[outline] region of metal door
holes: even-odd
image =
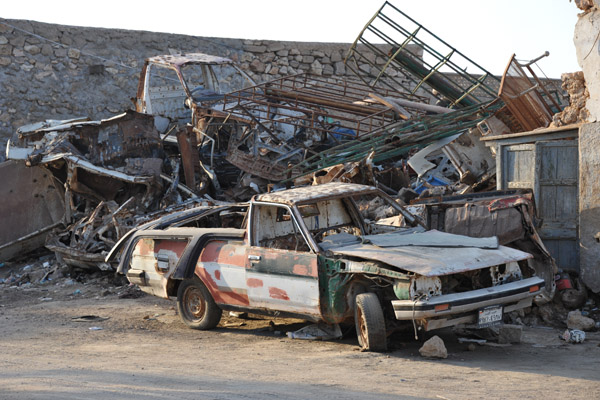
[[[557,262],[558,266],[566,270],[578,271],[579,267],[578,234],[578,141],[557,141],[537,142],[536,147],[536,180],[534,192],[539,211],[538,212],[543,221],[539,234],[547,248]]]
[[[502,159],[497,168],[498,189],[502,190],[522,188],[529,188],[533,190],[538,211],[538,215],[542,220],[542,224],[538,231],[549,252],[555,259],[559,267],[566,270],[577,271],[579,267],[578,236],[578,142],[573,139],[563,141],[541,141],[534,144],[512,145],[502,145],[497,149]]]

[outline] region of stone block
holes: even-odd
[[[34,75],[34,78],[40,81],[42,81],[44,80],[53,74],[51,71],[43,71]]]
[[[11,58],[7,57],[0,57],[0,66],[6,66],[10,65],[12,61]]]
[[[243,53],[241,57],[240,62],[244,63],[245,62],[251,62],[255,57],[256,56],[252,53],[247,52]]]
[[[315,61],[315,57],[311,56],[309,56],[305,55],[304,57],[303,55],[301,60],[303,63],[310,64],[314,61]]]
[[[258,73],[262,73],[264,72],[266,68],[265,64],[258,59],[254,59],[250,64],[249,67],[251,71]]]
[[[54,55],[57,57],[65,57],[67,54],[67,50],[64,48],[58,48],[54,50]]]
[[[346,74],[346,70],[345,65],[342,61],[339,61],[334,64],[335,74],[336,75],[344,75]]]
[[[26,72],[30,72],[34,67],[34,66],[28,63],[24,64],[23,63],[20,67],[20,69]]]
[[[364,58],[371,63],[375,63],[376,57],[374,53],[368,52],[365,52],[361,53]]]
[[[298,49],[294,48],[289,50],[289,55],[295,55],[293,56],[300,55],[300,51]]]
[[[504,324],[499,327],[499,332],[498,343],[502,344],[521,343],[523,327],[520,325]]]
[[[80,57],[80,52],[78,49],[70,48],[69,48],[67,52],[68,57],[72,59],[79,59]]]
[[[325,53],[319,50],[314,50],[312,53],[313,56],[316,57],[325,57]]]
[[[327,64],[328,65],[324,65],[323,68],[322,74],[328,76],[330,76],[334,74],[334,69],[331,65]]]
[[[267,47],[263,45],[246,45],[245,47],[244,45],[244,50],[248,52],[255,53],[264,53],[267,49]]]
[[[423,345],[419,350],[419,352],[422,357],[433,358],[442,358],[444,359],[448,357],[447,350],[443,341],[440,337],[436,335],[426,341]]]
[[[7,56],[12,54],[13,47],[9,44],[4,44],[6,45],[0,45],[0,55],[5,55]]]
[[[591,318],[582,315],[580,311],[576,310],[577,311],[572,311],[568,313],[567,320],[567,327],[570,329],[576,329],[584,331],[589,331],[595,328],[595,320]]]
[[[11,33],[13,30],[13,28],[9,26],[4,24],[0,24],[0,33]]]
[[[331,54],[331,62],[337,62],[342,61],[343,58],[342,57],[339,51],[335,51],[334,49]]]
[[[285,49],[284,49],[277,51],[276,54],[279,57],[287,57],[289,54],[289,50]]]
[[[290,61],[289,62],[289,66],[291,66],[293,68],[298,68],[300,64],[298,61],[294,60]]]
[[[50,56],[54,54],[54,53],[53,49],[51,45],[46,43],[46,44],[43,45],[41,49],[41,54],[45,56]]]
[[[25,55],[24,51],[21,49],[15,47],[13,50],[13,56],[16,57],[24,57]]]
[[[14,37],[11,37],[9,41],[13,46],[22,48],[25,44],[25,37],[23,36],[18,36]]]
[[[268,63],[274,60],[275,58],[275,54],[270,52],[268,52],[266,53],[260,54],[259,59],[264,63]]]
[[[267,48],[268,51],[272,52],[276,52],[284,49],[285,48],[283,44],[280,42],[276,42],[274,43],[270,43]]]
[[[362,72],[366,73],[370,73],[371,69],[371,66],[368,64],[362,64],[360,65],[359,66],[359,70]]]
[[[0,36],[0,45],[8,44],[9,42],[7,37],[5,36]]]

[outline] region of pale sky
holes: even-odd
[[[155,31],[201,36],[318,42],[353,42],[367,22],[383,4],[384,0],[264,0],[128,1],[124,0],[80,1],[53,0],[4,1],[0,13],[2,18],[23,19],[70,25]],[[518,60],[530,60],[549,50],[550,56],[537,63],[549,77],[559,78],[561,73],[579,70],[572,38],[579,11],[573,2],[564,0],[391,0],[391,3],[461,52],[494,74],[502,73],[512,53],[516,53]]]

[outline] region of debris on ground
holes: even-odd
[[[342,337],[342,333],[340,328],[338,324],[328,325],[320,323],[322,324],[314,324],[308,325],[296,331],[292,332],[287,332],[287,337],[294,339],[317,340],[325,340],[338,339]]]
[[[448,353],[443,340],[439,336],[435,335],[425,342],[419,350],[420,356],[428,358],[439,358],[444,359],[448,357]]]
[[[568,313],[567,320],[567,328],[584,331],[590,331],[596,329],[596,322],[591,318],[582,315],[582,311],[572,311]]]
[[[562,335],[559,335],[559,339],[560,338],[568,343],[572,343],[576,344],[579,343],[583,343],[585,340],[586,336],[585,332],[580,330],[574,329],[566,329]]]
[[[522,339],[523,327],[522,325],[504,324],[499,327],[498,344],[513,344],[520,343]]]

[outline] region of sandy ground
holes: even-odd
[[[226,316],[215,331],[196,331],[186,328],[176,315],[174,302],[147,296],[136,298],[119,298],[137,294],[135,288],[113,286],[105,280],[99,279],[83,283],[63,280],[42,285],[0,285],[0,399],[385,399],[600,399],[600,332],[589,333],[584,344],[568,344],[558,339],[561,330],[552,328],[525,328],[523,343],[500,347],[460,344],[451,331],[441,333],[450,354],[446,360],[423,359],[418,352],[420,345],[408,336],[394,336],[391,340],[391,351],[383,354],[359,352],[352,332],[343,340],[326,342],[288,339],[282,332],[298,329],[301,321],[278,319],[242,319]],[[105,320],[79,321],[73,319],[84,315],[103,316]]]

